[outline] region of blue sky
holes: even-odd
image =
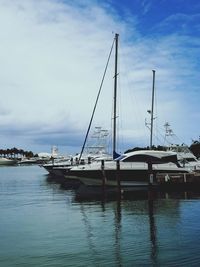
[[[164,126],[165,122],[169,122],[178,139],[173,141],[190,145],[193,139],[198,139],[200,132],[199,86],[200,74],[200,2],[193,0],[163,0],[125,1],[103,0],[99,1],[91,0],[60,1],[56,0],[0,0],[0,85],[1,89],[0,112],[0,125],[1,147],[5,148],[13,146],[38,152],[44,151],[49,152],[52,146],[56,145],[62,153],[74,153],[79,152],[82,145],[101,80],[112,41],[116,32],[120,34],[119,57],[119,102],[118,106],[119,150],[122,151],[135,146],[145,146],[149,144],[149,131],[145,125],[145,120],[149,120],[148,110],[151,104],[152,74],[152,69],[156,69],[156,84],[154,145],[163,144]],[[111,62],[95,116],[93,126],[100,126],[110,130],[112,117],[113,57]]]

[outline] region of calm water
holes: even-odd
[[[50,266],[54,267],[59,266],[200,266],[200,200],[198,195],[189,199],[186,193],[172,196],[166,195],[162,198],[150,201],[146,199],[103,202],[98,201],[82,202],[76,201],[74,192],[61,189],[58,184],[48,182],[45,170],[37,166],[0,167],[0,267],[15,266]]]

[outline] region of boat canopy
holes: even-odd
[[[155,164],[160,164],[167,163],[171,162],[179,166],[179,164],[177,158],[177,154],[175,153],[171,153],[161,152],[160,154],[158,150],[157,152],[159,153],[152,153],[150,150],[148,154],[147,151],[139,151],[141,152],[136,151],[135,153],[133,152],[132,152],[122,155],[115,160],[117,160],[125,162],[143,162]]]

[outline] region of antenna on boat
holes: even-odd
[[[114,101],[113,118],[113,159],[114,159],[119,155],[116,152],[116,128],[117,110],[117,84],[118,68],[117,70],[118,64],[118,40],[119,34],[116,33],[115,36],[115,67],[114,84]]]
[[[153,124],[154,116],[153,118],[154,112],[154,99],[155,83],[155,70],[152,70],[153,74],[153,78],[152,93],[152,100],[151,113],[150,111],[151,115],[151,120],[150,127],[151,125],[150,131],[151,129],[150,140],[150,149],[152,149],[153,132]]]
[[[170,127],[170,125],[167,121],[164,125],[165,131],[165,138],[168,136],[173,136],[174,135],[173,131]]]
[[[166,137],[174,137],[174,135],[177,139],[177,136],[176,136],[171,128],[171,126],[167,121],[164,125],[165,130],[164,143],[165,145],[165,142],[169,144],[170,144],[170,141],[166,139],[168,138]]]

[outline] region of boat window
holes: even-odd
[[[172,162],[176,164],[177,164],[177,156],[175,155],[173,155],[162,157],[161,158],[149,155],[144,155],[144,154],[142,155],[133,155],[129,157],[123,159],[122,161],[125,162],[144,162],[149,163],[147,162],[154,164],[159,164]]]
[[[133,155],[129,157],[128,157],[122,160],[125,162],[159,162],[162,160],[159,158],[148,155]]]
[[[195,162],[197,161],[193,158],[186,158],[186,161],[191,162]]]

